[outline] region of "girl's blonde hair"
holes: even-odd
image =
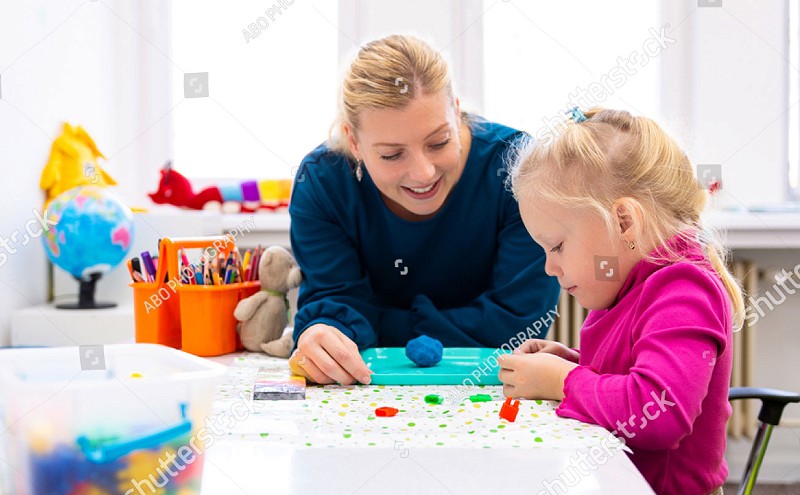
[[[330,149],[344,154],[353,161],[344,130],[344,125],[348,124],[352,130],[357,132],[360,127],[360,117],[363,111],[369,109],[402,109],[417,95],[432,94],[443,90],[455,102],[450,67],[441,54],[425,42],[413,37],[401,35],[392,35],[369,43],[361,49],[345,74],[340,95],[337,117],[331,129],[328,145]]]
[[[577,207],[595,211],[604,219],[612,236],[620,231],[612,210],[614,202],[628,197],[640,212],[644,225],[638,230],[641,238],[634,241],[644,257],[651,255],[642,248],[649,245],[664,246],[656,261],[667,259],[678,262],[681,257],[667,248],[667,241],[677,235],[687,242],[700,242],[704,245],[706,256],[720,277],[730,297],[732,308],[734,329],[741,328],[745,314],[742,289],[726,267],[727,253],[713,232],[702,225],[700,215],[705,206],[708,193],[696,179],[691,162],[677,144],[651,119],[633,116],[625,111],[596,108],[585,113],[586,120],[579,123],[569,121],[551,143],[527,141],[517,151],[510,177],[512,190],[516,198],[536,197],[565,207]]]

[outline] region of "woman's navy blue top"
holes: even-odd
[[[470,124],[472,140],[464,171],[441,210],[425,221],[408,221],[400,218],[388,209],[365,168],[361,182],[357,181],[348,158],[322,144],[305,157],[296,175],[289,210],[291,217],[291,246],[305,278],[300,288],[294,333],[295,343],[304,330],[317,322],[333,326],[355,341],[360,349],[378,346],[405,346],[408,340],[424,334],[439,340],[447,347],[498,347],[553,310],[558,297],[558,282],[544,273],[545,256],[542,248],[531,239],[522,222],[517,203],[506,186],[508,148],[523,133],[502,125],[475,118]]]

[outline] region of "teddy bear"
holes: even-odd
[[[258,270],[261,287],[259,292],[240,301],[234,311],[234,317],[240,322],[237,328],[243,347],[251,351],[262,351],[272,356],[288,358],[293,345],[291,332],[284,334],[284,330],[288,324],[290,310],[287,295],[288,290],[299,287],[302,280],[302,274],[292,254],[283,247],[271,246],[265,250],[259,262]]]

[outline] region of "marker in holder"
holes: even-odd
[[[164,344],[200,356],[214,356],[230,353],[242,349],[236,329],[238,323],[233,315],[234,309],[240,300],[254,294],[260,290],[260,281],[241,282],[219,285],[201,285],[183,284],[180,271],[179,254],[180,249],[200,248],[204,254],[210,248],[226,257],[236,247],[230,235],[198,238],[162,238],[159,250],[159,259],[155,282],[138,282],[130,284],[134,291],[134,310],[136,334],[136,342]]]

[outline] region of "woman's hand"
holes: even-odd
[[[505,396],[513,398],[540,399],[549,399],[560,400],[564,398],[563,390],[564,382],[568,373],[578,365],[551,353],[541,352],[536,352],[532,354],[507,354],[498,356],[497,360],[501,368],[498,374],[499,379],[503,382],[503,392]]]
[[[556,355],[568,361],[575,363],[579,363],[579,353],[558,342],[539,339],[529,339],[513,350],[513,354],[522,354],[545,353]]]
[[[316,324],[311,326],[302,333],[297,343],[297,348],[290,358],[289,363],[292,372],[319,384],[328,384],[337,383],[348,385],[358,382],[369,384],[371,380],[370,376],[372,372],[366,365],[360,355],[356,344],[335,327],[323,324]]]

